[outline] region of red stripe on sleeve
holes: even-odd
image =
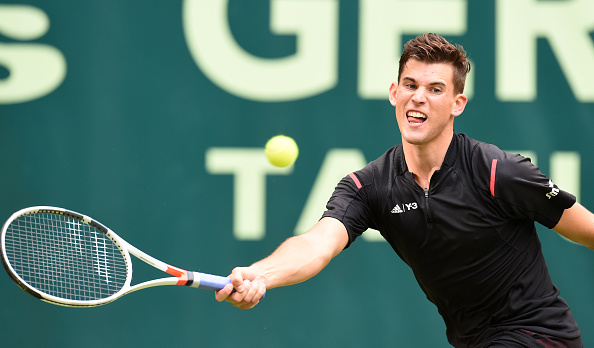
[[[490,183],[490,191],[492,196],[495,197],[495,180],[497,163],[497,159],[493,159],[492,162],[491,170]]]
[[[355,174],[354,173],[350,173],[349,175],[356,185],[359,190],[360,188],[361,190],[362,186],[359,180]]]

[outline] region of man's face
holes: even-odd
[[[453,133],[453,124],[454,118],[462,113],[468,98],[463,94],[455,94],[453,82],[453,66],[445,63],[425,63],[411,58],[406,64],[401,74],[399,84],[390,86],[390,102],[394,106],[397,120],[403,141],[415,145],[425,145],[441,140],[449,142]]]

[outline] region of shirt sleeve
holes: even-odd
[[[557,225],[564,210],[572,206],[577,201],[574,195],[562,190],[547,177],[527,158],[520,155],[512,154],[494,148],[499,151],[489,151],[488,154],[483,154],[483,162],[486,168],[482,178],[486,178],[488,190],[491,196],[495,198],[499,207],[511,219],[529,219],[540,223],[548,228],[552,228]]]
[[[352,242],[366,230],[369,228],[375,228],[372,222],[368,200],[369,192],[372,188],[370,175],[371,169],[369,165],[360,171],[351,173],[343,178],[336,187],[326,206],[327,210],[324,213],[322,217],[332,217],[342,222],[346,229],[349,237],[349,241],[344,249],[349,247]]]

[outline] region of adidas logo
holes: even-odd
[[[415,202],[411,203],[406,203],[401,205],[397,203],[391,211],[391,213],[398,214],[406,212],[411,210],[415,210],[418,208],[418,204]]]
[[[401,213],[405,212],[399,207],[401,206],[397,205],[391,210],[391,213]]]

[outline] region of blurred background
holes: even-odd
[[[470,104],[456,122],[456,131],[528,156],[562,188],[574,193],[582,204],[594,210],[594,186],[586,179],[594,175],[594,83],[594,5],[593,1],[473,0],[323,0],[51,1],[0,1],[0,216],[4,222],[15,210],[34,205],[59,206],[93,216],[143,251],[178,267],[227,276],[234,266],[247,265],[267,255],[289,236],[304,232],[321,216],[327,199],[340,178],[376,158],[401,139],[387,95],[389,84],[396,79],[398,59],[404,42],[424,32],[436,32],[465,47],[474,66],[466,87]],[[43,303],[22,292],[5,274],[0,275],[0,321],[4,346],[103,347],[188,345],[262,347],[367,347],[447,347],[445,327],[434,306],[426,300],[408,268],[372,230],[335,259],[319,276],[299,285],[269,291],[265,300],[253,310],[243,311],[216,302],[212,293],[183,287],[162,287],[137,292],[106,306],[87,309],[64,308]],[[538,225],[539,233],[553,280],[570,306],[582,331],[585,346],[594,345],[594,253]],[[281,171],[267,164],[262,151],[267,140],[278,133],[293,137],[301,148],[295,166]],[[136,262],[136,281],[160,275]]]

